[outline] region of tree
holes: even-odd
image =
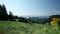
[[[4,4],[3,4],[1,5],[0,6],[0,20],[8,20],[8,16],[6,8]]]
[[[8,16],[9,20],[13,20],[14,17],[12,12],[10,10],[9,13],[9,18]]]
[[[21,17],[19,17],[19,22],[23,22],[28,23],[28,22],[25,18]]]
[[[13,19],[18,19],[18,16],[14,16],[13,14]]]
[[[0,3],[0,21],[2,18],[2,7]]]

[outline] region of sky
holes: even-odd
[[[6,7],[8,14],[10,10],[13,14],[13,15],[22,16],[46,16],[53,15],[60,14],[60,0],[0,0],[0,4],[4,4]]]

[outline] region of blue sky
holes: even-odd
[[[47,16],[51,15],[60,14],[60,0],[0,0],[0,4],[5,4],[7,11],[7,12],[12,11],[13,13],[13,15],[24,16]]]

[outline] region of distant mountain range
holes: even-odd
[[[49,18],[49,16],[31,16],[31,18]],[[23,16],[21,17],[27,18],[27,16]]]
[[[31,17],[32,20],[37,21],[43,21],[47,19],[48,18],[50,17],[48,16],[37,16],[35,17]],[[23,17],[26,19],[27,19],[27,17]]]

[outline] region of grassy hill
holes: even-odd
[[[36,23],[30,25],[26,23],[19,22],[7,21],[0,21],[0,34],[60,34],[60,31],[58,26],[52,26],[40,24],[36,24]]]

